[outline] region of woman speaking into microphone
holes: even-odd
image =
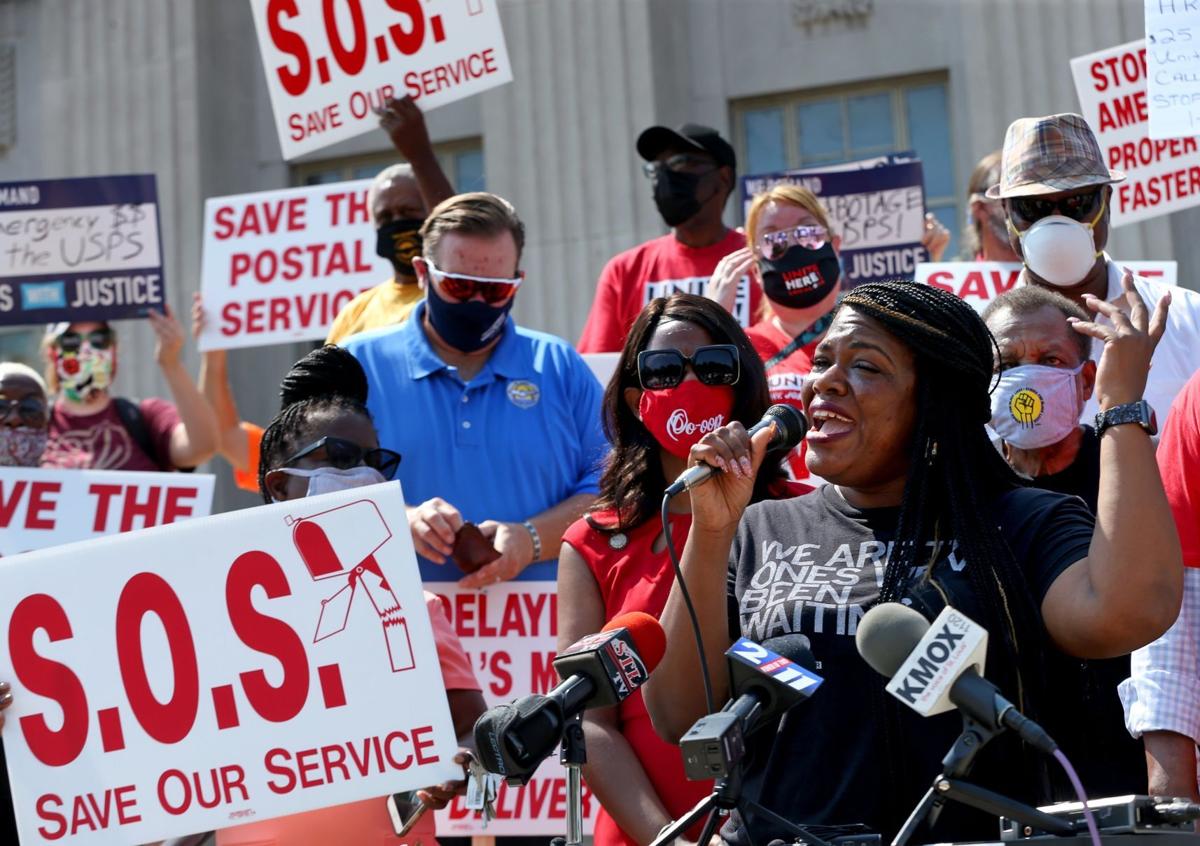
[[[1102,436],[1100,500],[1095,521],[1080,501],[1022,485],[985,435],[993,370],[993,339],[972,308],[948,292],[910,282],[862,284],[844,296],[827,333],[816,348],[803,399],[812,424],[807,436],[807,467],[830,484],[805,497],[748,504],[770,431],[749,438],[736,421],[708,435],[692,448],[688,462],[731,468],[691,491],[692,525],[682,557],[683,574],[697,609],[717,704],[729,697],[723,654],[738,634],[758,641],[790,633],[806,634],[826,682],[813,698],[749,739],[744,796],[799,824],[865,824],[890,840],[941,768],[940,762],[962,728],[954,712],[924,719],[884,692],[885,681],[857,653],[854,637],[859,619],[876,602],[904,602],[931,619],[950,604],[989,630],[987,675],[1018,708],[1036,720],[1044,689],[1043,656],[1051,648],[1084,658],[1113,656],[1145,644],[1167,629],[1179,610],[1182,580],[1179,546],[1156,468],[1151,435],[1117,410],[1140,401],[1152,351],[1166,324],[1162,305],[1151,318],[1136,293],[1128,292],[1127,314],[1107,302],[1090,303],[1108,319],[1074,327],[1106,343],[1096,379],[1101,410],[1118,412]],[[697,652],[679,588],[674,586],[663,614],[667,653],[643,691],[656,731],[675,742],[706,710]],[[1011,737],[1001,736],[979,755],[970,780],[1035,804],[1048,798],[1047,767]],[[950,803],[932,830],[918,831],[916,841],[995,838],[997,820]],[[792,837],[752,813],[733,817],[721,836],[737,844]],[[736,472],[747,459],[754,473]]]

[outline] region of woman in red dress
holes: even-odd
[[[604,407],[606,432],[613,446],[595,509],[570,527],[564,537],[558,567],[558,643],[560,650],[624,612],[642,611],[657,617],[662,611],[674,579],[658,512],[666,485],[685,469],[688,452],[700,437],[735,419],[748,426],[760,420],[769,403],[763,364],[734,319],[717,302],[680,293],[649,303],[630,329],[616,372],[606,389]],[[587,783],[602,805],[595,824],[595,846],[646,846],[665,824],[682,815],[712,790],[711,782],[686,781],[679,748],[657,738],[638,691],[615,708],[589,710],[585,718],[588,763],[583,770]],[[675,547],[682,550],[691,522],[690,499],[685,492],[672,500],[669,521]],[[769,487],[782,481],[782,468],[760,472],[755,498],[767,498]],[[749,470],[736,466],[722,469],[739,475]]]

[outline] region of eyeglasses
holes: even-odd
[[[651,390],[677,387],[683,380],[689,364],[698,380],[704,384],[712,386],[736,384],[740,376],[740,362],[737,346],[730,344],[699,346],[689,358],[676,350],[644,350],[639,353],[637,362],[639,378],[643,389]]]
[[[115,339],[114,332],[108,328],[101,328],[82,334],[69,330],[59,335],[55,341],[56,345],[61,351],[69,353],[77,353],[85,340],[92,349],[103,350],[110,348],[113,344]]]
[[[48,406],[42,399],[32,396],[27,396],[19,399],[0,398],[0,422],[7,421],[14,410],[15,410],[21,423],[30,426],[39,427],[44,426],[48,418]]]
[[[680,173],[684,172],[702,175],[719,169],[711,159],[703,156],[685,153],[673,155],[662,161],[645,162],[642,166],[643,173],[648,179],[655,179],[661,170],[668,170]]]
[[[479,277],[441,271],[430,261],[426,260],[430,275],[435,283],[451,298],[461,301],[467,301],[478,295],[487,303],[493,305],[506,301],[514,295],[524,278],[523,272],[512,278]]]
[[[326,455],[323,463],[338,469],[349,469],[363,465],[376,469],[388,480],[393,479],[403,457],[397,452],[383,448],[365,449],[352,441],[330,436],[325,436],[300,450],[282,462],[281,467],[291,464],[324,448]]]
[[[1064,198],[1053,200],[1037,197],[1014,197],[1009,199],[1010,208],[1024,221],[1033,222],[1056,213],[1060,214],[1078,222],[1085,222],[1090,218],[1102,195],[1102,189],[1098,188],[1093,191],[1073,194]]]
[[[777,260],[783,256],[791,246],[799,245],[814,250],[821,248],[828,239],[828,232],[825,227],[818,225],[802,225],[791,228],[763,234],[759,239],[759,250],[763,257],[769,260]]]

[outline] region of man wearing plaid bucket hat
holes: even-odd
[[[1080,305],[1100,322],[1112,327],[1102,300],[1129,312],[1126,290],[1134,291],[1151,313],[1163,296],[1171,295],[1166,331],[1155,349],[1143,398],[1162,421],[1173,399],[1200,364],[1200,293],[1138,277],[1114,262],[1105,250],[1109,236],[1111,185],[1125,180],[1125,174],[1107,167],[1095,135],[1082,116],[1066,113],[1041,117],[1019,118],[1009,126],[1003,147],[999,183],[988,189],[986,197],[1003,201],[1011,246],[1025,263],[1021,284],[1034,284],[1054,290]],[[1084,407],[1081,420],[1090,424],[1100,408],[1095,396]],[[1093,359],[1099,360],[1104,341],[1093,339]]]
[[[1200,364],[1200,295],[1190,290],[1144,279],[1117,265],[1104,250],[1109,236],[1111,185],[1125,180],[1125,174],[1107,167],[1092,130],[1080,115],[1063,114],[1016,120],[1008,128],[1002,155],[1000,182],[989,189],[986,196],[1004,203],[1011,245],[1025,264],[1021,282],[1058,291],[1084,308],[1116,336],[1127,335],[1130,310],[1143,306],[1152,312],[1164,297],[1170,297],[1165,330],[1154,349],[1143,397],[1091,398],[1080,420],[1090,424],[1099,410],[1107,417],[1127,409],[1165,419],[1174,398]],[[1162,638],[1132,654],[1131,677],[1119,686],[1128,731],[1145,742],[1150,793],[1198,797],[1196,774],[1196,745],[1200,731],[1200,569],[1187,566],[1183,607],[1178,621]],[[1172,505],[1170,470],[1158,456]],[[1099,360],[1104,341],[1094,338],[1092,359]],[[1132,413],[1119,422],[1139,422]],[[1146,428],[1154,432],[1153,416]],[[1101,474],[1107,466],[1101,458]]]

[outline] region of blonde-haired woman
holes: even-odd
[[[716,267],[705,295],[722,303],[725,295],[748,271],[762,287],[765,295],[762,313],[746,333],[765,365],[772,402],[789,404],[802,409],[801,393],[804,376],[812,369],[811,354],[830,324],[841,287],[841,273],[837,250],[841,239],[831,233],[827,213],[814,194],[801,186],[780,184],[755,197],[746,217],[747,247],[726,256]],[[792,478],[808,478],[801,444],[787,459]]]

